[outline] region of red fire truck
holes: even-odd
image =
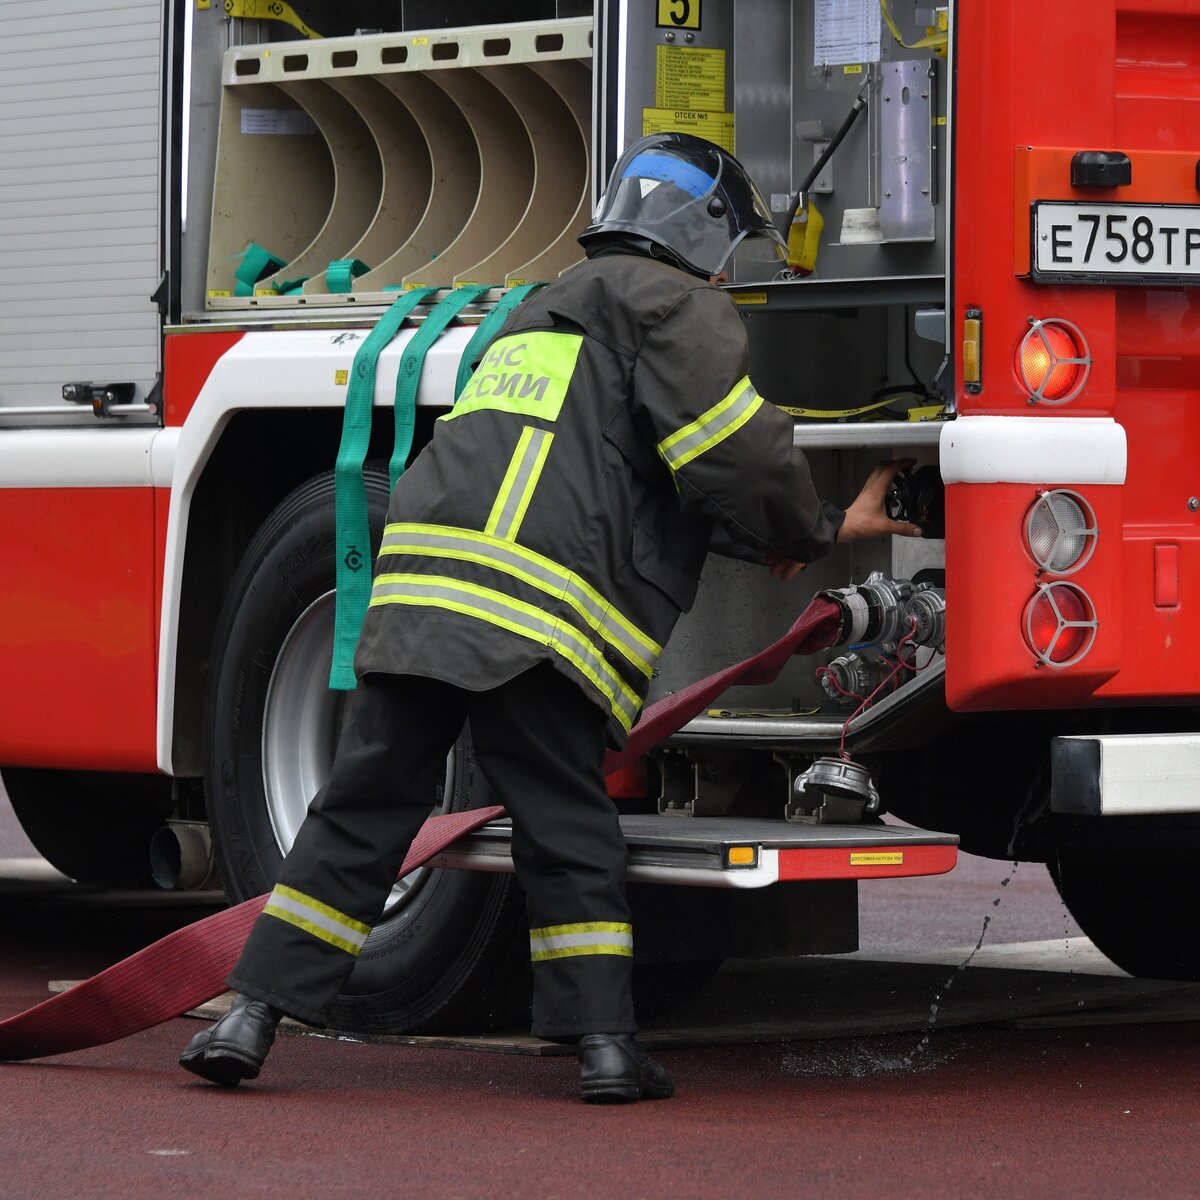
[[[1102,950],[1134,974],[1200,978],[1200,949],[1184,931],[1197,890],[1190,862],[1200,838],[1200,630],[1187,625],[1188,587],[1200,585],[1200,476],[1188,437],[1200,389],[1200,9],[1193,0],[953,0],[614,0],[590,3],[310,3],[48,0],[0,13],[0,758],[6,790],[29,836],[50,861],[81,881],[199,886],[215,871],[232,900],[265,892],[329,764],[346,693],[329,689],[338,573],[370,571],[371,546],[339,540],[334,469],[348,394],[360,369],[374,372],[373,417],[360,480],[377,544],[397,426],[412,421],[414,453],[455,400],[491,314],[526,286],[553,279],[581,257],[575,240],[620,149],[648,131],[687,128],[735,150],[768,195],[794,250],[778,272],[738,263],[729,287],[747,324],[756,389],[790,411],[822,494],[846,502],[876,460],[911,457],[888,505],[924,525],[924,539],[842,547],[784,587],[758,567],[711,557],[697,601],[655,667],[654,700],[774,640],[816,591],[833,591],[847,614],[844,643],[817,659],[795,659],[774,683],[731,689],[638,765],[611,778],[628,839],[642,1002],[669,1004],[728,956],[850,951],[856,945],[858,880],[949,870],[957,844],[982,855],[1048,863],[1069,909]],[[336,1015],[350,1027],[415,1031],[508,1019],[526,1001],[525,926],[502,825],[471,836],[396,888]],[[466,731],[450,758],[430,810],[487,803]],[[368,334],[399,304],[408,311],[390,343],[366,348]],[[654,581],[671,592],[670,547]]]

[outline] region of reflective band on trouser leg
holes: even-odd
[[[537,962],[591,955],[611,955],[631,957],[633,952],[632,926],[626,923],[595,921],[559,925],[530,929],[531,962]]]
[[[276,885],[263,911],[264,915],[276,917],[354,956],[359,954],[371,930],[369,926],[301,892],[283,885]]]
[[[376,576],[370,607],[393,603],[440,608],[482,620],[545,646],[568,662],[598,689],[607,700],[614,716],[625,730],[629,730],[641,706],[641,699],[606,661],[601,651],[579,630],[529,604],[495,590],[448,577],[381,573]]]
[[[763,402],[746,376],[742,378],[727,396],[697,419],[660,442],[656,449],[673,473],[723,441],[746,423]]]
[[[383,315],[355,353],[345,405],[342,433],[335,466],[336,545],[336,588],[334,644],[330,680],[331,689],[349,691],[355,688],[353,657],[370,595],[370,539],[363,466],[370,439],[378,358],[416,306],[436,289],[423,287],[404,294]]]
[[[661,646],[625,617],[594,588],[580,577],[547,557],[518,544],[474,530],[445,526],[394,522],[386,527],[379,555],[409,555],[447,559],[490,567],[569,604],[594,633],[600,636],[644,676],[649,679],[663,651]]]
[[[505,540],[515,540],[544,466],[554,435],[546,431],[529,426],[524,427],[485,527],[485,532]]]

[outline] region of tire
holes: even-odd
[[[1042,725],[1017,719],[959,720],[952,728],[914,751],[880,755],[878,785],[885,810],[918,827],[957,833],[962,852],[990,858],[1045,862],[1052,847],[1043,817],[1048,794],[1050,733]],[[996,745],[1002,744],[1005,752],[997,754]]]
[[[1194,914],[1200,903],[1200,882],[1194,866],[1200,846],[1200,817],[1114,818],[1056,819],[1058,851],[1048,864],[1062,899],[1075,920],[1102,953],[1134,977],[1200,981],[1200,939],[1196,939]]]
[[[149,845],[151,837],[166,821],[171,811],[171,781],[163,776],[21,768],[3,768],[3,780],[13,808],[28,839],[56,869],[83,884],[118,887],[147,884],[150,873]]]
[[[334,481],[331,472],[314,478],[289,495],[267,519],[250,544],[233,579],[215,637],[207,707],[209,734],[205,790],[218,866],[230,898],[239,901],[269,891],[311,799],[329,775],[345,697],[327,688],[332,645],[335,575]],[[392,895],[330,1017],[333,1027],[371,1033],[468,1032],[511,1024],[527,1014],[529,1002],[528,932],[523,894],[511,876],[425,868],[406,879]],[[454,811],[489,804],[486,785],[474,766],[469,737],[464,733],[448,759],[444,780],[430,800],[431,810]],[[389,498],[386,472],[367,472],[367,491],[373,550],[377,550]]]

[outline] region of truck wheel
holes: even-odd
[[[104,886],[126,886],[148,882],[150,871],[149,846],[151,837],[171,814],[171,780],[161,776],[6,767],[2,770],[4,784],[22,828],[37,850],[58,870],[81,883]]]
[[[254,537],[233,579],[215,637],[208,703],[209,745],[206,793],[218,864],[229,896],[238,901],[269,891],[311,799],[328,778],[346,694],[328,690],[333,634],[335,563],[334,480],[331,472],[310,480],[282,501]],[[529,1004],[528,932],[523,895],[510,876],[423,868],[396,886],[330,1018],[334,1027],[367,1032],[468,1032],[518,1021]],[[474,768],[469,738],[464,734],[449,757],[443,782],[429,798],[431,813],[488,805],[487,787]],[[386,472],[368,471],[367,489],[373,552],[378,546],[389,496]]]
[[[1125,818],[1056,820],[1059,849],[1048,865],[1063,900],[1074,919],[1102,953],[1127,972],[1137,977],[1200,981],[1200,944],[1195,935],[1195,911],[1200,902],[1200,882],[1193,867],[1200,844],[1200,817]]]

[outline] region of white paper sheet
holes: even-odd
[[[880,61],[881,27],[881,12],[879,0],[816,0],[814,8],[814,65],[861,63],[871,63]]]

